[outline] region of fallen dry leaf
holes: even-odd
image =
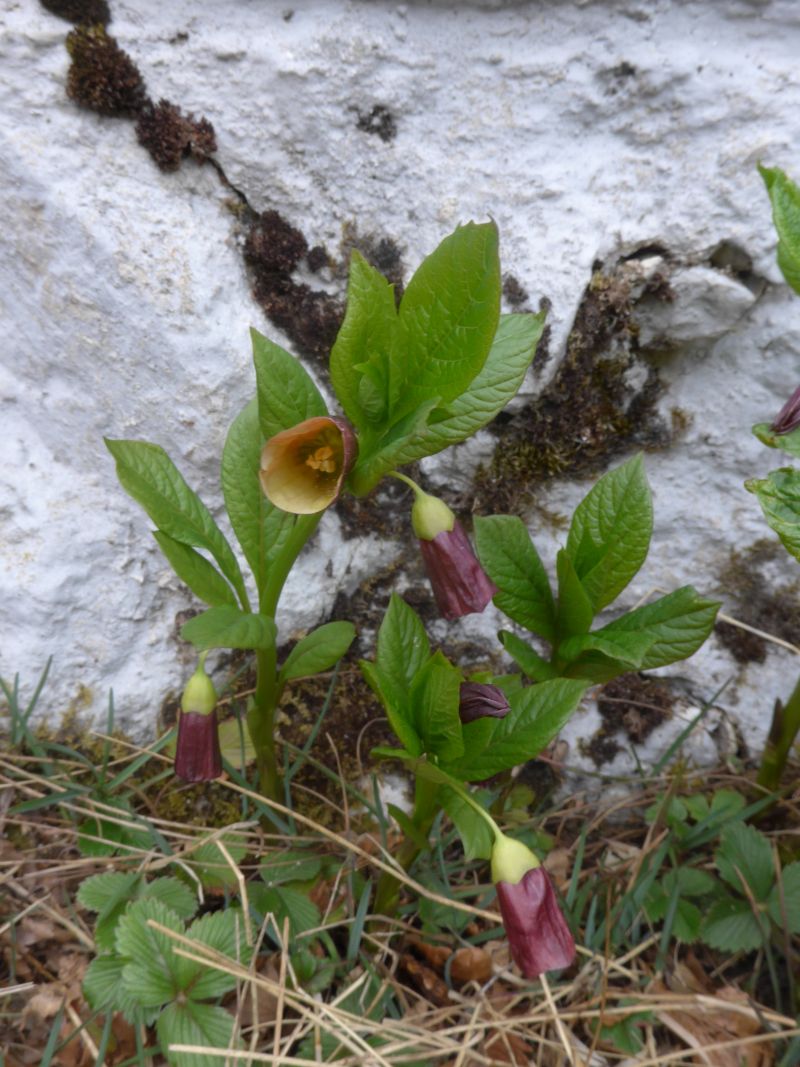
[[[717,991],[715,997],[720,1007],[700,1003],[692,1010],[662,1010],[657,1013],[662,1023],[683,1040],[692,1052],[692,1061],[704,1067],[769,1067],[774,1061],[774,1044],[768,1040],[746,1044],[732,1044],[727,1048],[716,1048],[706,1052],[707,1047],[727,1042],[735,1043],[761,1032],[761,1025],[753,1012],[725,1011],[724,1002],[749,1008],[749,998],[741,990],[728,986]]]
[[[418,991],[435,1005],[441,1007],[450,1004],[450,993],[445,982],[433,969],[406,953],[400,958],[400,967]]]
[[[472,981],[482,984],[489,980],[493,973],[492,958],[484,948],[467,946],[456,951],[453,955],[450,964],[450,975],[454,983],[463,984]]]
[[[518,1065],[524,1067],[532,1062],[531,1049],[530,1045],[514,1032],[503,1031],[494,1033],[485,1043],[483,1051],[491,1063],[497,1063]]]

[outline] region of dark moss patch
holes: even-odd
[[[148,104],[141,110],[135,128],[138,141],[149,153],[161,170],[176,171],[185,157],[190,156],[200,163],[216,152],[217,145],[213,125],[203,117],[197,119],[191,114],[185,115],[180,108],[165,99],[160,99],[157,105]]]
[[[591,759],[598,768],[612,761],[621,750],[621,745],[604,729],[600,729],[589,739],[580,739],[578,747],[581,754]]]
[[[311,272],[316,273],[330,264],[327,251],[323,246],[317,245],[310,249],[306,257],[306,264]]]
[[[734,614],[743,623],[796,645],[800,645],[800,614],[797,610],[800,582],[796,579],[784,582],[774,577],[786,564],[787,573],[791,573],[790,562],[782,545],[776,540],[764,538],[757,541],[743,551],[732,551],[729,561],[722,569],[720,576],[721,585],[734,600]],[[725,623],[717,623],[715,631],[723,642],[740,662],[762,662],[764,657],[755,658],[762,650],[765,655],[770,643],[735,627],[739,636],[735,638],[719,630]]]
[[[765,662],[767,651],[767,643],[765,639],[756,634],[724,621],[719,621],[715,624],[714,631],[722,644],[727,648],[739,663],[744,664],[753,662],[760,663]]]
[[[102,25],[80,25],[67,35],[66,46],[72,61],[67,76],[67,95],[78,104],[103,115],[129,117],[138,113],[148,102],[144,81],[137,67],[129,55],[119,47],[115,39],[107,33]]]
[[[111,15],[108,3],[104,0],[41,0],[42,6],[51,13],[74,24],[107,25],[111,20]]]
[[[547,388],[508,422],[490,465],[479,470],[476,479],[476,508],[483,511],[524,513],[530,505],[535,488],[558,476],[581,477],[605,470],[611,460],[635,448],[661,449],[669,445],[673,434],[656,411],[656,403],[662,389],[656,368],[639,359],[636,329],[631,319],[634,295],[622,261],[607,274],[597,270],[583,296],[569,337],[565,357]]]
[[[402,294],[404,269],[401,249],[392,239],[382,235],[367,232],[361,234],[354,223],[344,225],[340,253],[341,266],[340,273],[344,278],[347,274],[352,251],[356,250],[395,287],[395,295],[398,300]]]
[[[620,676],[607,683],[602,689],[597,701],[598,710],[608,730],[622,730],[632,743],[642,743],[660,725],[670,717],[674,699],[669,689],[657,679],[635,673],[628,673]]]
[[[252,225],[247,235],[245,246],[245,255],[254,268],[262,273],[288,274],[296,268],[299,262],[309,249],[304,235],[276,211],[270,210],[262,213]]]
[[[512,273],[507,273],[503,276],[502,287],[502,293],[509,305],[516,310],[520,309],[528,300],[528,293],[516,277]]]
[[[381,104],[377,104],[368,112],[358,112],[356,126],[360,131],[377,136],[386,143],[391,142],[397,134],[397,122],[389,108]]]

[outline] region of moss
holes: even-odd
[[[130,56],[119,47],[115,39],[107,33],[102,24],[80,25],[68,34],[65,44],[72,61],[67,76],[67,95],[78,104],[100,114],[112,116],[130,116],[139,112],[148,102],[143,78]]]
[[[508,303],[515,311],[520,309],[525,305],[528,300],[528,293],[514,275],[510,273],[506,273],[503,277],[502,286],[502,293]]]
[[[111,21],[111,13],[106,0],[41,0],[42,6],[51,13],[65,20],[75,24],[106,25]]]
[[[596,271],[583,296],[568,339],[566,354],[553,378],[542,393],[509,421],[489,466],[479,469],[476,479],[476,506],[483,511],[524,513],[529,507],[535,489],[555,477],[581,477],[607,469],[609,461],[633,448],[664,448],[672,440],[671,432],[655,410],[661,387],[656,368],[639,361],[635,327],[631,318],[633,296],[623,261],[608,274]],[[642,385],[630,385],[632,369],[644,372]]]
[[[401,248],[392,239],[386,236],[369,232],[361,233],[355,224],[349,222],[343,228],[340,250],[341,267],[340,272],[344,278],[347,274],[352,251],[356,250],[395,287],[395,295],[398,303],[403,291],[404,266]]]
[[[733,550],[728,561],[721,570],[720,581],[735,606],[733,613],[741,622],[796,645],[800,645],[800,615],[797,611],[797,602],[800,591],[800,580],[776,583],[774,576],[775,567],[789,562],[784,549],[778,541],[766,538],[757,541],[744,550]],[[762,662],[770,645],[763,639],[736,628],[737,636],[732,635],[723,623],[718,622],[714,631],[739,662]]]
[[[203,117],[196,119],[192,114],[184,115],[180,108],[162,98],[157,105],[148,104],[141,110],[136,125],[137,140],[149,153],[161,170],[168,171],[177,170],[185,157],[190,156],[201,163],[216,151],[216,139],[212,124]]]
[[[377,104],[368,112],[359,112],[356,125],[359,130],[377,136],[386,143],[391,142],[397,134],[397,122],[389,108],[381,104]]]
[[[614,679],[603,686],[597,700],[598,710],[607,730],[622,730],[632,743],[642,743],[660,725],[671,716],[674,699],[668,687],[656,679],[636,673],[627,673]]]

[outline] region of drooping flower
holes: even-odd
[[[182,695],[174,766],[176,774],[186,781],[193,782],[211,780],[222,775],[222,762],[219,742],[216,710],[217,694],[212,681],[205,671],[204,664],[207,653],[203,653],[196,671],[188,681]]]
[[[800,427],[800,386],[798,386],[771,424],[770,429],[777,435],[787,434]]]
[[[503,718],[510,710],[510,706],[505,694],[498,686],[488,683],[472,682],[468,681],[461,684],[460,689],[459,714],[462,724],[466,724],[487,716],[497,718]]]
[[[498,590],[484,572],[461,525],[450,508],[440,499],[424,492],[416,487],[412,515],[412,524],[419,541],[421,553],[439,610],[445,619],[455,619],[470,613],[483,611]]]
[[[513,960],[526,978],[533,978],[547,971],[565,968],[571,964],[575,956],[574,940],[559,906],[551,880],[533,852],[520,842],[498,833],[493,847],[491,861],[492,878],[496,885],[497,897]]]
[[[344,481],[357,457],[357,441],[351,426],[344,420],[328,416],[319,416],[308,419],[294,427],[280,432],[267,441],[262,451],[260,465],[260,481],[264,494],[276,507],[294,514],[313,514],[323,510],[338,498]]]

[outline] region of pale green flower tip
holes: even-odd
[[[502,882],[513,884],[520,882],[527,872],[540,866],[540,862],[538,858],[526,845],[503,834],[498,832],[493,846],[491,856],[491,870],[492,880],[495,884]]]
[[[217,694],[211,679],[205,671],[205,663],[206,653],[202,653],[196,671],[190,678],[185,686],[181,701],[181,708],[182,712],[208,715],[215,710],[217,702]]]
[[[456,519],[454,513],[443,500],[418,489],[411,512],[412,526],[417,537],[422,540],[431,541],[444,532],[450,532],[454,529]]]

